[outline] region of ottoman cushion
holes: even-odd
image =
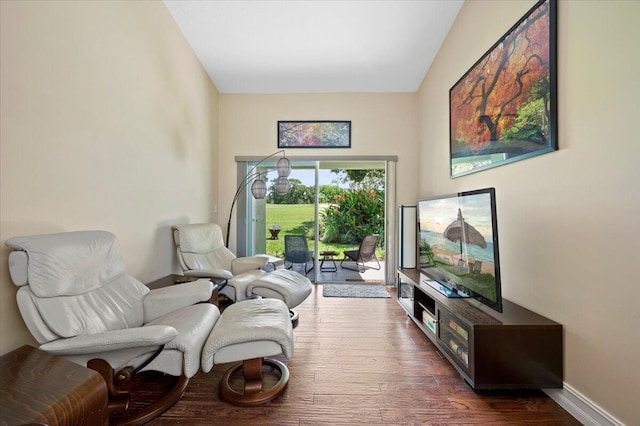
[[[201,366],[204,372],[210,371],[214,364],[238,361],[281,354],[291,358],[293,354],[293,331],[288,308],[283,301],[276,299],[254,299],[235,303],[225,309],[209,336],[203,350],[201,360]]]
[[[266,298],[277,298],[283,300],[289,309],[296,307],[306,299],[312,293],[312,285],[310,280],[306,277],[294,271],[288,270],[277,270],[265,274],[250,284],[247,289],[249,294],[254,294]]]

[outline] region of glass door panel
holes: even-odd
[[[380,224],[377,228],[371,228],[365,219],[350,217],[348,205],[331,218],[351,222],[353,226],[334,229],[328,221],[327,210],[331,205],[334,210],[342,203],[353,203],[354,210],[362,209],[364,203],[371,208],[371,185],[379,184],[376,190],[384,194],[385,184],[385,161],[334,160],[330,161],[297,160],[290,158],[293,169],[289,178],[292,188],[285,194],[277,194],[272,184],[277,175],[275,171],[264,174],[268,191],[265,200],[254,200],[248,190],[247,201],[246,234],[247,254],[259,254],[263,253],[285,259],[285,235],[305,235],[309,250],[313,252],[314,268],[306,275],[315,282],[385,282],[385,246],[382,242],[376,253],[382,266],[381,271],[367,268],[363,271],[350,271],[339,267],[345,250],[357,249],[363,232],[381,234],[380,240],[384,242],[385,198],[379,192],[377,200],[383,203],[376,210]],[[357,185],[348,179],[349,175],[360,177],[373,174],[378,181],[365,180]],[[285,267],[304,273],[304,265],[286,263]],[[347,239],[332,237],[331,232],[348,235]],[[359,191],[357,196],[344,196],[350,191]],[[368,199],[358,200],[366,192]],[[264,170],[273,166],[266,164]],[[254,166],[249,161],[248,169]],[[363,216],[367,217],[368,209]],[[306,270],[311,269],[308,263]],[[337,267],[333,268],[334,261]]]
[[[362,283],[370,282],[385,283],[384,252],[385,224],[385,161],[344,160],[318,161],[319,213],[320,223],[319,237],[320,241],[319,246],[321,252],[334,251],[335,255],[320,256],[321,261],[324,257],[326,271],[319,270],[318,282],[323,283],[339,282]],[[377,263],[362,265],[355,262],[345,262],[345,266],[359,270],[355,271],[339,266],[346,250],[358,250],[360,242],[364,236],[373,233],[380,234],[380,246],[376,252],[381,264],[380,271],[369,267],[377,267]],[[332,257],[338,266],[335,272],[326,266],[333,266]]]

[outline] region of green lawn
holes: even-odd
[[[310,251],[314,249],[314,240],[313,236],[314,230],[314,204],[266,204],[266,222],[267,228],[265,237],[267,238],[267,254],[279,257],[284,258],[284,235],[291,234],[303,234],[307,236]],[[357,245],[327,243],[320,242],[320,251],[334,250],[339,254],[338,258],[342,258],[344,250],[357,249]],[[282,229],[277,240],[270,240],[271,235],[268,229],[272,224],[278,224]],[[379,247],[376,252],[377,256],[381,259],[384,258],[384,248]],[[327,205],[320,205],[320,209],[324,208]]]

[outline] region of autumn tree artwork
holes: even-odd
[[[541,0],[474,65],[450,90],[450,130],[451,176],[455,177],[551,151],[557,149],[556,135],[555,38],[555,22],[556,0]]]
[[[350,148],[351,140],[351,121],[278,121],[278,148]]]

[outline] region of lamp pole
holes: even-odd
[[[276,167],[279,176],[278,179],[284,179],[288,182],[287,178],[291,171],[290,161],[285,156],[285,150],[280,150],[272,154],[263,158],[255,164],[241,181],[235,193],[231,206],[227,225],[226,244],[227,249],[229,246],[230,233],[233,210],[238,198],[242,192],[249,184],[253,180],[257,179],[262,175],[267,173],[273,169],[262,172],[255,172],[256,168],[265,161],[281,153],[283,154],[282,158],[278,160]],[[256,198],[265,198],[263,193],[258,194],[252,189],[252,195]],[[286,193],[288,190],[288,184],[285,190],[281,193]]]

